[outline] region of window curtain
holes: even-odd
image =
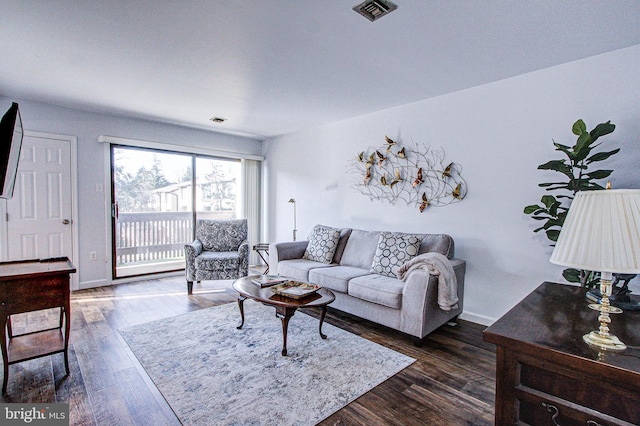
[[[261,162],[256,160],[246,159],[242,159],[243,198],[241,216],[247,218],[248,226],[248,234],[250,255],[249,260],[249,265],[256,265],[262,263],[257,253],[252,250],[253,246],[259,242],[262,234],[261,229]]]

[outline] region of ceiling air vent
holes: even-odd
[[[365,17],[372,22],[380,18],[397,9],[397,5],[393,4],[391,1],[385,0],[368,0],[358,5],[353,7],[353,10]]]

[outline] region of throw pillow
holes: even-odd
[[[406,234],[400,233],[382,232],[379,237],[376,251],[373,260],[370,272],[396,278],[396,270],[402,265],[417,255],[424,235]]]
[[[331,263],[338,244],[341,230],[316,224],[309,237],[309,242],[307,247],[303,256],[304,259],[310,260],[327,264]]]

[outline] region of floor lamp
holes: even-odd
[[[571,204],[550,260],[552,263],[582,270],[601,272],[600,292],[602,296],[600,304],[593,304],[589,306],[599,311],[600,330],[590,332],[583,336],[583,340],[593,347],[605,351],[620,351],[626,349],[626,345],[614,335],[609,333],[610,313],[621,313],[621,310],[610,305],[609,297],[612,291],[612,273],[631,274],[640,273],[640,190],[619,189],[613,190],[582,191],[577,193]]]

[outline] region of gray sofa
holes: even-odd
[[[270,243],[269,263],[272,273],[317,284],[333,291],[337,299],[329,306],[400,331],[413,337],[414,344],[421,345],[426,335],[459,315],[463,309],[464,282],[466,261],[454,258],[454,240],[447,234],[426,234],[419,244],[418,254],[438,252],[448,258],[457,279],[458,304],[449,310],[442,310],[438,304],[438,277],[431,275],[424,269],[416,269],[407,274],[403,282],[391,274],[371,273],[382,232],[355,229],[342,229],[333,256],[328,263],[307,259],[309,241]]]

